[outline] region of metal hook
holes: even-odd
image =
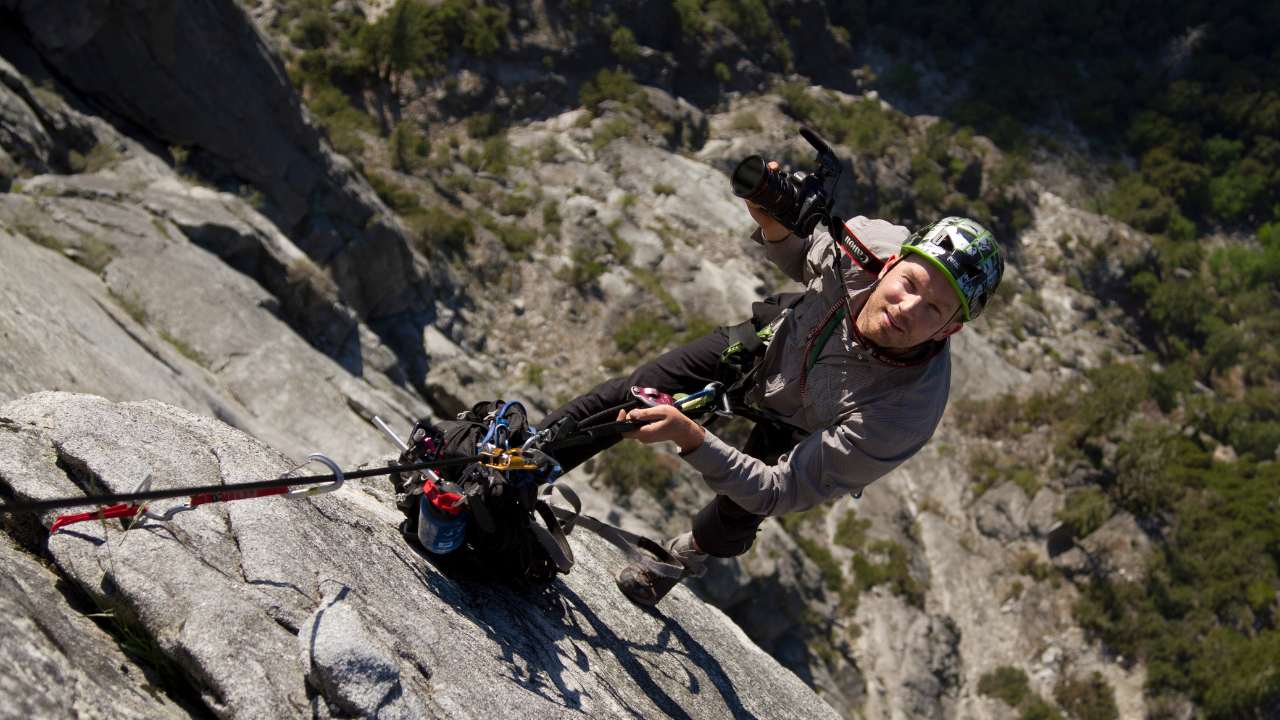
[[[195,509],[194,505],[184,504],[173,507],[162,513],[152,512],[148,503],[141,504],[133,522],[130,523],[129,527],[135,526],[138,520],[143,518],[162,522],[170,520],[179,513]],[[135,493],[150,491],[153,476],[149,473],[145,478],[135,489]]]
[[[283,498],[294,499],[319,495],[335,491],[342,487],[345,481],[343,473],[337,463],[322,453],[313,453],[308,456],[308,462],[318,462],[326,466],[334,475],[336,479],[330,483],[299,490],[292,490],[283,494]]]

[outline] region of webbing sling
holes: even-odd
[[[588,515],[583,515],[558,506],[551,505],[550,509],[563,522],[571,527],[584,527],[619,548],[631,559],[637,556],[640,549],[650,553],[656,561],[650,566],[650,570],[664,576],[677,579],[683,576],[685,566],[657,542],[649,538],[627,531]]]
[[[544,521],[545,527],[534,522],[529,525],[535,537],[547,552],[559,571],[567,575],[576,561],[566,537],[577,527],[585,528],[623,550],[630,560],[641,550],[649,552],[656,561],[650,568],[659,574],[678,579],[683,575],[684,565],[657,542],[651,539],[622,529],[581,512],[581,500],[573,490],[562,482],[542,486],[534,508]],[[557,492],[572,505],[571,509],[552,504],[550,500]]]
[[[846,305],[841,301],[839,308],[831,314],[812,344],[806,362],[806,373],[814,368],[823,348],[838,325],[844,320],[846,313]]]

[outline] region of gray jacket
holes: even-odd
[[[841,251],[825,229],[806,239],[793,234],[778,242],[764,242],[758,230],[752,239],[764,245],[767,258],[792,278],[807,285],[803,300],[781,315],[747,400],[812,433],[772,465],[754,459],[707,432],[704,444],[683,456],[717,493],[727,495],[746,510],[767,516],[806,510],[829,499],[860,490],[914,455],[929,440],[942,416],[949,392],[950,360],[946,342],[935,355],[916,365],[901,366],[876,357],[856,336],[850,317],[840,324],[820,350],[815,365],[806,372],[806,345],[812,331],[822,328],[832,307],[848,292],[853,313],[859,312],[876,280],[848,257],[835,258]],[[895,254],[909,233],[906,228],[859,216],[847,222],[847,227],[881,259]]]

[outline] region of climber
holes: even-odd
[[[674,441],[683,459],[699,472],[716,495],[692,520],[692,529],[667,541],[664,546],[685,568],[676,578],[643,558],[624,567],[616,582],[630,600],[646,606],[658,603],[682,577],[702,575],[708,556],[728,558],[747,552],[763,519],[803,510],[860,490],[914,455],[932,435],[943,413],[951,384],[948,338],[983,312],[1004,273],[1001,251],[992,234],[974,220],[946,217],[912,234],[904,227],[859,216],[844,224],[845,237],[834,238],[826,229],[801,238],[749,200],[748,211],[758,226],[751,239],[763,245],[766,257],[789,276],[805,285],[804,293],[776,296],[754,306],[750,322],[716,330],[639,367],[630,376],[608,380],[546,416],[544,428],[567,418],[581,419],[629,400],[632,386],[649,386],[669,392],[690,392],[725,377],[726,357],[744,343],[757,354],[738,376],[741,396],[757,421],[742,450],[736,449],[668,404],[632,409],[617,418],[648,423],[623,436],[647,443]],[[621,440],[616,436],[564,451],[556,457],[565,472]]]

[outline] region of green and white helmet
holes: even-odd
[[[902,255],[917,254],[942,271],[958,295],[964,322],[979,316],[995,292],[1003,275],[1004,263],[1001,250],[992,233],[976,221],[960,217],[946,217],[919,230],[909,237],[901,249]]]

